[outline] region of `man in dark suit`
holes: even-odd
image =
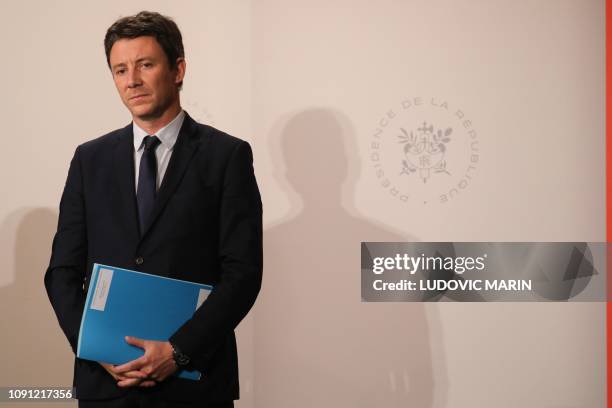
[[[181,33],[172,20],[157,13],[143,12],[118,20],[108,29],[105,40],[107,61],[121,99],[132,114],[133,122],[127,126],[78,146],[71,163],[60,205],[58,228],[54,239],[50,264],[45,275],[45,286],[60,325],[74,352],[77,346],[80,323],[93,263],[101,263],[162,276],[214,285],[214,289],[196,313],[165,342],[127,337],[125,341],[144,350],[144,356],[120,366],[75,359],[74,384],[81,407],[182,406],[233,406],[233,401],[239,397],[237,357],[234,329],[251,308],[260,289],[262,270],[262,242],[261,201],[252,166],[252,153],[248,143],[193,120],[181,108],[179,95],[186,69]],[[180,368],[196,369],[203,373],[201,381],[186,380],[173,375]]]

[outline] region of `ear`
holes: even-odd
[[[175,84],[180,84],[183,80],[185,75],[186,67],[186,62],[184,58],[183,58],[178,57],[176,61],[176,67]]]

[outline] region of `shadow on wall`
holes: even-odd
[[[257,407],[284,407],[289,402],[294,407],[330,406],[341,407],[434,407],[434,380],[430,333],[424,304],[418,303],[361,303],[360,241],[411,241],[415,239],[359,215],[353,206],[355,186],[360,170],[355,135],[349,120],[339,112],[327,109],[310,109],[281,120],[272,132],[270,142],[278,181],[290,197],[291,213],[276,225],[266,228],[264,235],[265,265],[263,287],[255,308],[255,401]],[[446,387],[436,384],[436,406],[444,406]]]
[[[43,281],[45,272],[49,262],[52,240],[56,229],[58,216],[56,211],[45,208],[28,208],[16,211],[4,220],[0,232],[2,239],[1,257],[4,265],[10,265],[15,269],[11,271],[2,270],[2,274],[14,274],[11,283],[0,288],[0,325],[2,357],[2,368],[0,372],[0,386],[58,386],[67,387],[72,385],[73,355],[66,339],[60,329],[46,293]]]

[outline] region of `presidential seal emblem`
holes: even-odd
[[[405,157],[402,161],[402,169],[400,174],[409,175],[418,171],[418,177],[425,183],[430,177],[432,173],[442,173],[450,175],[446,168],[446,162],[444,158],[446,147],[446,143],[450,143],[450,136],[452,132],[452,128],[446,128],[444,132],[440,129],[434,132],[434,127],[425,123],[415,131],[408,132],[405,128],[400,127],[399,142],[403,144],[403,149]]]
[[[405,203],[419,203],[424,204],[447,203],[465,191],[471,183],[476,172],[480,158],[480,150],[478,133],[471,119],[458,107],[452,105],[447,101],[435,98],[414,97],[406,99],[386,112],[379,120],[370,140],[370,159],[378,184],[391,196]]]

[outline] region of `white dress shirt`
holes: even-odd
[[[161,184],[170,160],[174,146],[178,137],[179,132],[186,114],[182,110],[172,121],[162,128],[155,134],[161,142],[155,150],[157,166],[156,190],[158,190]],[[149,134],[133,122],[134,150],[135,178],[135,191],[138,191],[139,168],[142,155],[144,151],[144,145],[143,140]]]

